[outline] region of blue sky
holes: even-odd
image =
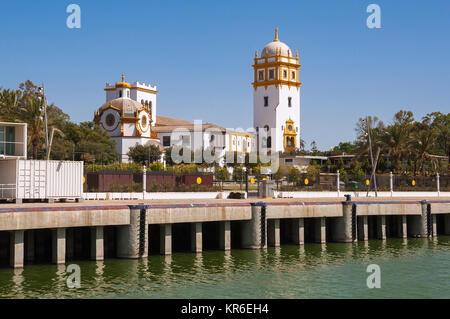
[[[279,38],[294,50],[299,49],[301,90],[301,136],[308,145],[315,139],[320,150],[327,150],[341,141],[355,140],[354,126],[360,116],[376,115],[389,124],[395,112],[401,109],[412,110],[417,119],[432,111],[450,112],[450,1],[400,1],[326,0],[318,1],[89,1],[16,1],[3,2],[0,13],[0,88],[16,88],[20,82],[29,79],[38,84],[44,81],[49,101],[59,106],[76,122],[92,120],[94,111],[105,101],[104,87],[106,82],[118,82],[123,71],[129,82],[140,81],[158,86],[158,114],[192,120],[199,119],[232,128],[252,126],[252,64],[255,50],[261,51],[265,44],[273,40],[275,27],[279,27]],[[68,29],[66,8],[71,2],[81,6],[81,29]],[[381,6],[381,29],[368,29],[366,8],[371,2]]]

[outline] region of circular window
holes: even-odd
[[[106,116],[106,120],[105,121],[108,126],[113,126],[115,122],[115,118],[113,114],[109,114]]]

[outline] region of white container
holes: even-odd
[[[7,161],[0,161],[0,194],[1,198],[26,199],[69,199],[67,198],[78,199],[83,197],[83,161],[59,161],[53,160],[49,161],[41,160],[9,160]],[[11,191],[15,186],[15,192]],[[4,190],[2,195],[2,186]]]

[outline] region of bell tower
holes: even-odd
[[[289,47],[278,39],[278,30],[276,27],[275,32],[275,39],[264,47],[260,55],[256,51],[253,64],[254,72],[254,80],[252,84],[254,88],[254,125],[258,134],[258,148],[270,149],[273,151],[291,151],[299,148],[300,142],[300,92],[299,69],[301,65],[299,63],[298,51],[293,55]]]

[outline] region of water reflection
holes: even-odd
[[[78,261],[81,271],[81,289],[69,289],[66,283],[68,275],[65,265],[28,265],[23,269],[0,268],[0,297],[31,298],[51,298],[58,297],[79,298],[104,297],[127,298],[131,297],[146,298],[313,298],[429,297],[450,298],[450,288],[448,284],[450,257],[450,236],[441,236],[437,238],[390,238],[386,241],[374,240],[351,243],[340,243],[289,245],[258,250],[206,251],[202,253],[177,253],[167,256],[152,256],[140,260],[110,259],[103,261]],[[376,291],[367,289],[365,282],[367,277],[366,268],[371,263],[379,264],[383,272],[383,288]]]

